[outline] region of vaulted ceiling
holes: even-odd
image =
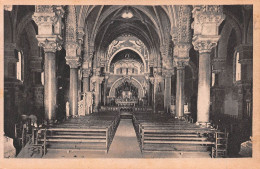
[[[150,53],[155,52],[159,52],[161,46],[169,43],[170,38],[170,34],[175,26],[176,28],[176,22],[173,18],[177,17],[177,6],[121,6],[76,6],[77,15],[78,21],[78,25],[79,29],[85,30],[85,34],[87,31],[89,46],[95,46],[95,51],[105,51],[111,42],[119,36],[125,33],[127,33],[137,37],[147,46]]]

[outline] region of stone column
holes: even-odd
[[[186,43],[178,43],[175,45],[174,52],[174,56],[175,54],[174,60],[175,66],[177,70],[176,87],[176,115],[178,118],[182,118],[184,115],[184,103],[185,95],[184,91],[185,75],[185,66],[188,65],[189,59],[189,52],[191,45],[192,44]]]
[[[56,117],[56,104],[57,90],[56,67],[56,51],[61,49],[62,40],[61,36],[61,32],[56,26],[62,23],[61,19],[64,13],[63,9],[58,6],[54,7],[49,5],[40,5],[36,7],[35,12],[33,16],[33,19],[38,26],[38,33],[37,37],[39,44],[39,46],[43,47],[44,51],[44,101],[45,115],[45,119],[48,123],[52,124]]]
[[[69,60],[68,58],[70,57],[66,57],[67,63],[70,67],[70,89],[69,96],[70,110],[70,114],[73,118],[74,117],[78,115],[78,65],[79,67],[78,57],[75,57],[73,60],[71,56]]]
[[[176,117],[181,118],[184,116],[184,96],[185,98],[184,91],[184,87],[185,71],[185,66],[178,66],[177,69],[176,87]]]
[[[99,90],[98,95],[98,101],[100,107],[102,97],[101,92],[102,88],[101,85],[104,79],[104,77],[99,77],[98,82],[99,82],[98,85]],[[99,108],[99,107],[98,106],[98,108]]]
[[[152,82],[153,88],[152,99],[152,103],[153,107],[151,108],[153,108],[153,112],[156,113],[156,102],[155,98],[157,85],[155,84],[157,84],[154,77],[151,77],[150,80],[151,84]]]
[[[149,74],[146,74],[145,77],[147,84],[147,90],[146,88],[147,92],[147,106],[150,106],[151,93],[150,92],[150,87]]]
[[[88,69],[83,69],[83,92],[85,93],[90,91],[90,77],[91,71]]]
[[[152,80],[153,85],[154,83],[154,88],[153,95],[154,93],[153,107],[154,113],[158,113],[158,111],[162,111],[164,107],[164,101],[163,94],[164,96],[163,90],[164,92],[164,87],[163,82],[164,80],[161,74],[162,73],[156,72],[159,70],[155,70],[154,74],[154,78]]]
[[[83,83],[83,93],[87,94],[85,93],[90,92],[90,79],[91,71],[88,69],[83,69],[83,79],[82,77]],[[92,102],[91,101],[86,99],[90,99],[88,96],[89,94],[86,95],[85,106],[86,104],[85,110],[85,114],[90,114],[89,110],[89,106],[91,105],[88,105]]]
[[[222,6],[218,5],[196,5],[192,11],[194,20],[193,26],[194,32],[193,41],[194,49],[199,51],[199,66],[198,85],[198,89],[197,112],[197,124],[203,125],[207,125],[209,121],[210,99],[211,65],[210,57],[212,48],[216,46],[218,41],[220,37],[218,34],[218,28],[221,23],[225,17],[222,10]]]
[[[104,80],[104,91],[103,89],[104,95],[103,99],[104,105],[106,105],[107,99],[106,100],[107,96],[106,97],[107,88],[108,78],[109,78],[108,74],[106,74]]]
[[[174,70],[165,70],[167,71],[163,72],[163,74],[165,78],[165,83],[164,98],[164,108],[165,112],[170,113],[171,99],[171,77],[173,73]]]
[[[44,100],[45,114],[45,118],[51,122],[56,118],[56,104],[57,88],[56,69],[56,61],[55,54],[56,50],[49,49],[45,48],[44,50],[45,54],[44,65]]]
[[[100,93],[101,87],[100,89],[101,85],[102,81],[103,81],[103,77],[95,76],[91,78],[91,81],[93,85],[94,91],[93,91],[95,95],[95,98],[94,103],[95,101],[94,110],[92,111],[97,112],[98,112],[98,111],[100,104],[101,97],[99,96],[101,96]]]
[[[79,60],[79,55],[81,51],[80,44],[78,41],[77,32],[77,26],[76,19],[75,6],[71,5],[69,5],[67,9],[68,15],[67,13],[66,24],[66,45],[65,43],[66,51],[66,55],[65,60],[66,58],[66,62],[70,67],[70,93],[69,97],[70,109],[70,115],[74,117],[78,115],[78,66],[80,65]]]

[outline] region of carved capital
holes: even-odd
[[[78,40],[80,44],[83,44],[85,32],[84,33],[84,28],[78,28]],[[84,50],[84,52],[85,52],[85,51]]]
[[[51,5],[36,5],[35,8],[35,12],[40,13],[48,13],[53,12],[53,6]]]
[[[103,81],[104,79],[104,77],[97,76],[93,76],[91,79],[91,83],[95,83],[100,85]]]
[[[34,13],[34,16],[33,14],[32,18],[38,26],[44,24],[48,24],[52,25],[54,23],[55,19],[55,13],[53,12],[49,13]]]
[[[195,5],[192,12],[193,14],[194,21],[192,25],[194,30],[194,35],[218,35],[218,27],[222,22],[225,18],[225,16],[223,13],[223,7],[220,5]]]
[[[172,75],[174,75],[174,70],[173,69],[169,69],[165,70],[165,68],[162,73],[162,75],[166,78],[171,78]]]
[[[156,83],[162,82],[164,80],[163,76],[158,74],[154,74],[154,79]]]
[[[105,80],[109,79],[109,77],[110,73],[105,73]]]
[[[217,45],[217,43],[220,37],[219,35],[213,36],[208,36],[198,35],[193,37],[193,41],[192,43],[194,47],[195,50],[199,51],[199,53],[207,53],[211,52],[212,48],[216,47]]]
[[[79,47],[78,43],[76,42],[66,42],[65,46],[66,50],[66,56],[75,57],[77,56],[77,51]]]
[[[38,26],[38,35],[52,35],[53,33],[53,25],[56,21],[56,17],[54,12],[50,12],[48,13],[34,13],[34,16],[33,14],[32,18]]]
[[[57,35],[53,35],[45,36],[38,35],[36,36],[38,40],[38,45],[41,47],[43,47],[45,54],[46,52],[50,52],[54,53],[58,50],[61,50],[62,46],[60,45],[62,45],[62,41],[61,37]]]
[[[89,46],[89,54],[88,58],[92,59],[94,55],[94,46]]]
[[[189,43],[177,43],[174,47],[174,56],[181,58],[185,58],[189,57],[189,51],[191,47],[191,44]]]
[[[105,78],[103,77],[99,77],[99,84],[101,84]]]
[[[38,36],[49,36],[56,35],[61,36],[62,31],[61,31],[63,26],[61,18],[63,17],[64,13],[62,6],[41,5],[37,5],[35,9],[35,13],[33,14],[32,18],[38,26]]]
[[[152,84],[154,84],[155,81],[154,77],[150,77],[149,79]]]
[[[78,68],[79,65],[80,67],[80,61],[79,57],[75,57],[67,56],[65,57],[66,61],[66,65],[67,63],[70,67],[71,68]]]
[[[174,57],[174,66],[178,69],[184,69],[186,65],[190,64],[189,63],[189,59],[191,59],[189,57],[183,58],[178,57]]]
[[[82,69],[83,77],[90,77],[91,73],[91,70],[89,69]]]

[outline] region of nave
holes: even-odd
[[[6,158],[19,157],[30,141],[34,150],[45,157],[49,156],[51,151],[59,151],[70,152],[72,148],[102,153],[105,158],[111,155],[118,134],[127,123],[121,117],[122,107],[128,107],[131,113],[126,116],[132,117],[132,123],[128,125],[130,134],[133,128],[136,134],[132,139],[137,141],[142,156],[156,157],[157,152],[163,156],[168,151],[178,153],[183,156],[194,154],[207,153],[211,157],[252,157],[253,121],[253,82],[253,5],[179,5],[170,5],[13,5],[4,5],[4,136],[10,140],[5,148]],[[24,155],[31,159],[31,151],[26,151]],[[13,150],[10,156],[9,147]],[[124,140],[127,136],[118,140]]]

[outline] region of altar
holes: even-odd
[[[126,99],[122,98],[119,98],[115,100],[116,105],[119,106],[126,106],[126,107],[130,106],[128,107],[132,106],[136,107],[134,106],[138,103],[138,99],[132,99],[134,98],[130,99],[124,98]]]

